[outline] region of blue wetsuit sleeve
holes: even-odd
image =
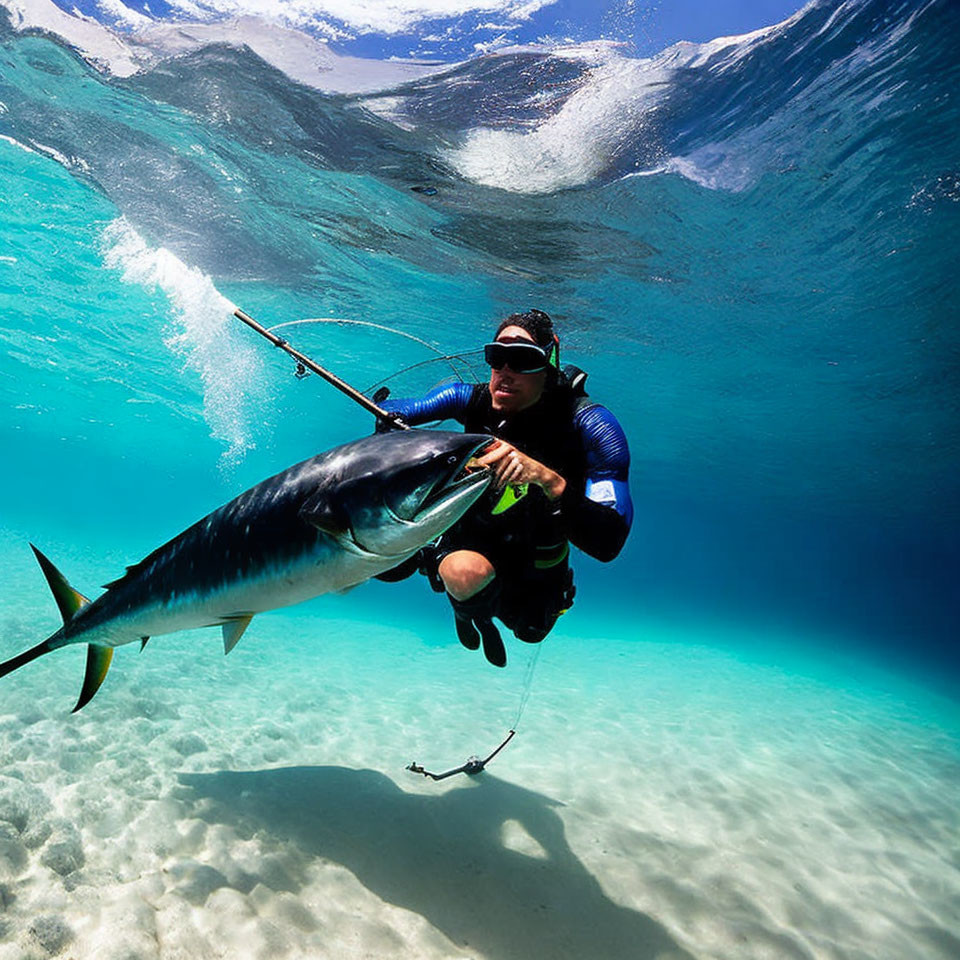
[[[414,426],[429,422],[447,419],[454,419],[463,423],[468,403],[473,393],[473,386],[465,383],[453,383],[434,388],[421,398],[389,398],[380,405],[386,410],[398,414],[409,425]]]
[[[583,489],[568,489],[563,498],[563,512],[571,542],[590,555],[604,562],[614,559],[622,549],[632,524],[633,510],[628,483],[630,455],[624,431],[612,413],[603,406],[592,404],[577,412],[574,422],[582,440],[586,463],[585,485]]]

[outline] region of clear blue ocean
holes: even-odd
[[[300,47],[269,25],[117,35],[56,7],[0,2],[0,660],[38,643],[60,626],[56,607],[28,545],[37,544],[86,595],[217,506],[282,468],[373,430],[373,418],[232,318],[237,305],[267,326],[314,318],[281,331],[294,345],[360,389],[411,396],[453,376],[447,353],[462,377],[486,375],[478,349],[504,315],[537,306],[555,318],[565,359],[589,371],[588,393],[616,413],[629,437],[635,522],[624,553],[610,565],[576,554],[577,600],[539,650],[509,639],[507,670],[497,671],[457,643],[449,606],[419,576],[259,616],[227,659],[216,630],[186,632],[120,648],[97,699],[73,716],[85,656],[78,646],[54,653],[0,681],[0,960],[53,956],[123,960],[223,957],[946,960],[960,956],[960,591],[960,319],[956,245],[960,232],[960,5],[950,0],[815,2],[771,30],[637,57],[608,42],[506,48],[449,65],[362,61]],[[412,759],[442,770],[494,749],[522,710],[516,738],[482,775],[432,783],[403,769]]]

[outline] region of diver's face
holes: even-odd
[[[541,397],[545,386],[547,374],[545,370],[533,373],[517,373],[506,365],[499,369],[491,369],[489,387],[493,410],[506,414],[516,413],[537,403]],[[521,327],[512,325],[503,329],[497,337],[497,341],[514,341],[523,339],[535,344],[533,337]]]

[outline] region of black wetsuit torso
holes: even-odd
[[[483,592],[492,598],[490,614],[498,617],[522,640],[538,642],[549,632],[560,613],[569,607],[573,599],[572,573],[568,564],[569,541],[600,560],[612,560],[623,546],[633,517],[627,482],[629,455],[624,433],[610,411],[578,394],[563,381],[547,388],[538,403],[507,418],[493,409],[487,385],[454,384],[438,388],[420,400],[393,400],[383,405],[413,425],[433,420],[454,418],[469,432],[487,433],[504,440],[563,476],[567,485],[562,497],[552,502],[541,488],[531,484],[525,496],[501,513],[493,512],[499,493],[479,502],[439,540],[435,563],[454,550],[469,549],[487,556],[497,573],[496,589]]]
[[[492,490],[487,499],[470,512],[441,539],[441,555],[460,548],[475,549],[490,559],[504,583],[516,577],[526,579],[531,572],[562,563],[565,569],[568,548],[561,500],[551,501],[540,487],[531,484],[522,498],[501,513],[491,513],[501,495]],[[474,388],[463,417],[466,432],[487,433],[511,443],[524,453],[560,474],[573,489],[583,490],[585,470],[584,456],[573,425],[576,399],[569,390],[548,391],[538,403],[507,418],[493,409],[488,388],[483,385]]]

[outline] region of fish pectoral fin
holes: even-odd
[[[140,638],[141,642],[140,652],[142,652],[146,645],[149,639],[149,636],[144,636]]]
[[[88,644],[85,675],[80,695],[77,703],[72,712],[76,712],[88,703],[96,693],[105,678],[111,663],[114,651],[112,647],[96,644]]]
[[[253,614],[232,617],[222,625],[222,630],[225,655],[230,653],[253,619]]]

